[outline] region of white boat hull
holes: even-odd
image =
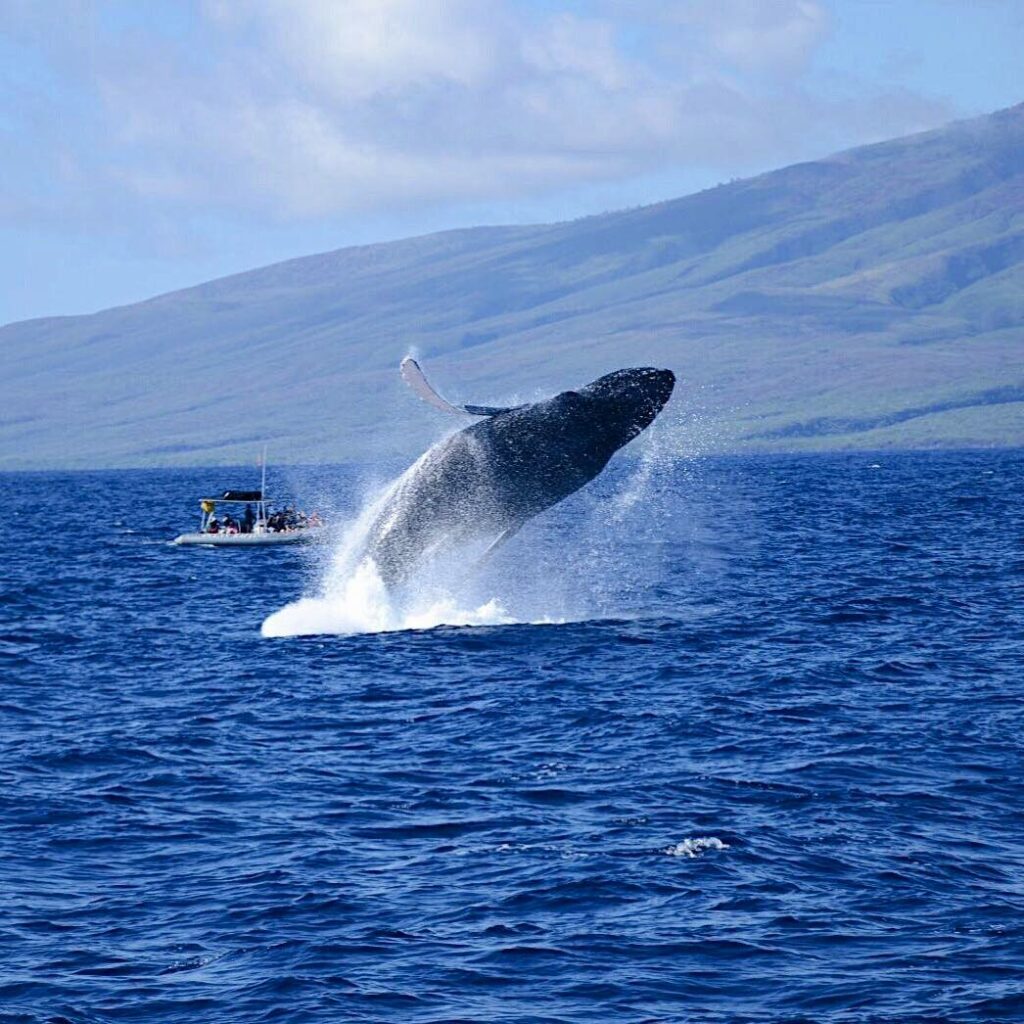
[[[283,532],[245,533],[184,533],[174,539],[173,544],[179,546],[213,546],[236,547],[263,546],[317,542],[325,535],[323,528],[311,527],[302,529]]]

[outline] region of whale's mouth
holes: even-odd
[[[653,409],[653,416],[657,415],[668,401],[673,393],[676,380],[675,374],[669,369],[643,368],[638,371],[629,371],[637,374],[634,386],[642,395],[641,401]]]
[[[672,370],[647,367],[619,370],[600,378],[581,390],[581,393],[601,403],[606,422],[617,429],[619,446],[626,443],[651,424],[672,395],[676,378]]]

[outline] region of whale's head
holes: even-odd
[[[676,377],[669,369],[633,368],[612,372],[578,389],[563,392],[549,399],[500,412],[469,427],[453,437],[474,440],[474,457],[486,461],[488,479],[501,482],[503,501],[514,503],[521,514],[524,508],[533,509],[532,514],[572,493],[600,472],[616,452],[650,426],[672,395]],[[446,441],[448,447],[462,443]]]
[[[626,444],[652,423],[669,399],[674,389],[676,375],[670,370],[645,367],[619,370],[601,377],[580,390],[578,394],[587,400],[599,430],[616,449]]]

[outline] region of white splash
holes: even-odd
[[[392,601],[371,559],[363,559],[350,575],[343,577],[334,592],[322,596],[302,598],[267,617],[260,630],[264,637],[282,637],[325,634],[347,634],[429,629],[440,625],[469,626],[512,624],[518,621],[507,613],[496,598],[473,608],[460,608],[451,595],[440,594],[425,602],[402,606]]]
[[[651,441],[611,495],[593,488],[576,499],[571,516],[561,522],[552,512],[532,523],[496,558],[481,560],[488,541],[429,557],[398,595],[388,591],[366,551],[369,533],[385,504],[429,455],[428,451],[406,473],[368,498],[356,519],[338,531],[335,547],[326,551],[315,591],[267,616],[260,631],[264,637],[355,634],[428,629],[440,626],[485,626],[518,624],[557,624],[594,618],[629,617],[620,604],[627,589],[645,590],[656,571],[649,559],[658,557],[656,547],[646,541],[652,532],[660,535],[667,522],[653,511],[660,504],[658,471],[674,460],[663,458],[662,445]]]
[[[459,602],[451,588],[422,584],[398,600],[387,590],[372,559],[365,554],[367,536],[384,503],[405,475],[367,501],[357,519],[339,533],[339,540],[323,571],[318,594],[291,603],[267,617],[260,628],[263,637],[284,637],[308,635],[374,633],[404,630],[422,630],[438,626],[503,625],[519,621],[508,613],[497,598],[471,603]]]
[[[707,850],[720,850],[729,849],[728,845],[716,837],[695,837],[686,839],[676,844],[667,847],[663,852],[668,855],[676,857],[695,858]]]

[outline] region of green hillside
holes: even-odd
[[[395,369],[401,356],[415,347],[442,388],[465,401],[504,402],[572,387],[617,366],[654,363],[674,368],[680,377],[678,427],[698,450],[776,450],[1024,444],[1024,109],[1024,104],[988,117],[794,166],[657,205],[555,225],[474,229],[333,252],[279,264],[93,315],[28,321],[0,328],[0,468],[250,462],[257,443],[268,438],[279,461],[372,459],[417,453],[446,421],[402,392]]]

